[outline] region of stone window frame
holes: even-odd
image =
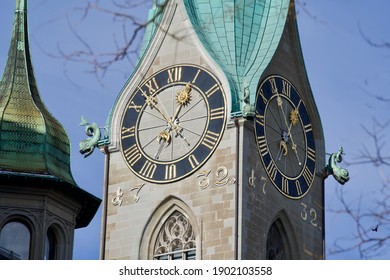
[[[154,255],[153,259],[158,260],[183,260],[196,259],[196,241],[194,232],[191,224],[187,218],[184,214],[176,210],[171,215],[165,222],[161,228],[157,237],[155,244],[154,251]]]
[[[59,223],[59,221],[50,224],[47,228],[45,236],[44,255],[44,259],[51,260],[58,260],[65,259],[65,251],[67,240],[64,230]],[[51,247],[49,252],[46,251],[47,241],[46,237],[50,239],[48,240],[53,242],[54,243],[50,244]],[[48,252],[49,256],[46,255]]]
[[[270,241],[274,242],[273,247],[278,242],[278,246],[282,246],[281,250],[284,252],[286,261],[287,260],[300,259],[300,252],[298,244],[293,227],[290,220],[288,216],[284,210],[281,210],[275,217],[270,224],[268,230],[266,239],[265,254],[266,259],[269,259]],[[278,240],[272,239],[270,235],[271,231],[275,231],[276,230],[279,235]]]
[[[54,258],[56,260],[65,260],[67,255],[71,254],[73,250],[73,247],[68,245],[73,243],[73,236],[70,228],[70,224],[66,223],[58,217],[50,213],[46,212],[46,220],[42,221],[43,212],[39,211],[32,211],[29,209],[8,209],[1,213],[0,228],[0,233],[4,226],[11,222],[19,222],[25,225],[30,230],[30,239],[29,260],[45,259],[45,240],[47,232],[51,230],[54,235],[56,240]],[[41,238],[42,235],[46,235],[44,239]]]
[[[9,215],[0,225],[0,236],[5,226],[6,226],[11,223],[19,223],[26,227],[29,232],[29,238],[30,236],[28,253],[29,255],[27,259],[28,260],[32,259],[33,254],[35,246],[34,239],[35,241],[35,228],[33,223],[26,217],[22,215]],[[14,256],[17,257],[17,256],[18,255]]]
[[[144,229],[140,244],[139,251],[139,255],[138,259],[143,260],[153,260],[155,256],[155,245],[160,232],[163,227],[165,223],[176,211],[184,215],[185,217],[191,225],[194,233],[195,244],[195,248],[196,260],[201,260],[201,221],[197,219],[192,211],[188,205],[181,200],[176,197],[171,196],[166,199],[154,210],[149,219],[149,220]]]

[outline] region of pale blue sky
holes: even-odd
[[[371,127],[373,117],[383,120],[390,119],[388,112],[389,104],[379,103],[370,97],[367,92],[390,98],[387,90],[390,84],[390,49],[377,49],[369,46],[363,39],[359,31],[359,26],[373,40],[380,42],[384,40],[390,41],[388,29],[390,25],[390,2],[381,0],[360,1],[346,0],[307,0],[306,11],[299,7],[298,21],[301,41],[307,70],[312,89],[322,120],[327,153],[335,152],[342,144],[348,160],[357,155],[364,144],[370,147],[370,142],[360,125]],[[97,196],[102,198],[104,155],[97,150],[86,160],[78,153],[78,143],[85,138],[84,128],[79,126],[82,115],[92,122],[104,126],[111,107],[132,70],[132,66],[127,62],[115,64],[102,80],[104,87],[99,84],[95,77],[86,72],[90,69],[84,64],[69,64],[65,69],[63,60],[51,58],[41,50],[57,55],[57,46],[70,51],[81,49],[79,43],[71,33],[67,21],[67,16],[80,34],[88,37],[87,41],[99,51],[109,50],[113,45],[112,30],[117,27],[110,18],[92,12],[85,22],[79,22],[80,14],[72,9],[85,3],[79,0],[29,0],[29,11],[30,48],[38,86],[42,98],[52,114],[63,124],[69,135],[72,147],[71,163],[74,177],[79,186]],[[327,249],[332,248],[335,239],[352,236],[355,231],[354,225],[347,219],[330,211],[339,207],[339,202],[335,194],[335,190],[342,188],[347,198],[353,203],[363,194],[363,208],[371,209],[373,199],[380,199],[380,187],[383,176],[389,176],[389,170],[369,168],[369,166],[349,166],[351,180],[342,187],[331,177],[326,180],[326,237]],[[101,217],[101,209],[87,228],[77,230],[75,236],[74,259],[98,259]],[[2,74],[8,51],[15,0],[0,0],[0,73]],[[360,258],[356,251],[341,255],[328,255],[328,259],[353,259]],[[146,10],[136,12],[141,16],[146,17]],[[390,259],[390,253],[379,257]],[[65,77],[65,72],[71,81]],[[371,222],[375,227],[376,221]],[[385,145],[385,152],[389,150]]]

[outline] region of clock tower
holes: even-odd
[[[99,141],[99,147],[106,153],[101,259],[322,259],[324,255],[324,174],[325,162],[324,139],[320,119],[307,77],[298,35],[294,1],[284,0],[229,1],[171,0],[163,2],[155,1],[149,16],[152,23],[147,27],[139,61],[133,73],[119,94],[108,118],[108,137]]]

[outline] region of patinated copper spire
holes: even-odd
[[[8,59],[0,85],[0,169],[12,171],[52,175],[58,178],[73,183],[70,167],[70,145],[68,137],[63,127],[50,113],[43,104],[37,88],[29,48],[27,20],[27,0],[17,0],[16,4],[12,36],[8,55]]]
[[[82,208],[76,219],[76,228],[86,226],[94,215],[100,203],[100,199],[97,198],[78,187],[73,178],[70,166],[70,144],[69,139],[63,127],[46,108],[40,96],[35,79],[29,48],[27,17],[27,0],[16,0],[16,4],[11,42],[8,54],[8,58],[0,85],[0,176],[4,178],[20,178],[12,180],[19,182],[22,177],[25,184],[30,184],[35,187],[50,188],[58,189],[61,193],[69,195],[81,202]]]

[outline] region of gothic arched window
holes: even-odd
[[[0,259],[15,259],[28,260],[30,256],[31,233],[28,227],[24,224],[18,221],[11,221],[4,225],[0,232]]]
[[[286,237],[283,235],[285,234],[280,221],[277,220],[272,224],[268,233],[267,241],[266,246],[266,259],[271,260],[285,260],[290,258],[289,256]]]
[[[192,260],[196,259],[196,245],[195,234],[191,224],[187,218],[183,214],[176,210],[166,221],[162,227],[159,233],[155,244],[154,251],[154,260]]]

